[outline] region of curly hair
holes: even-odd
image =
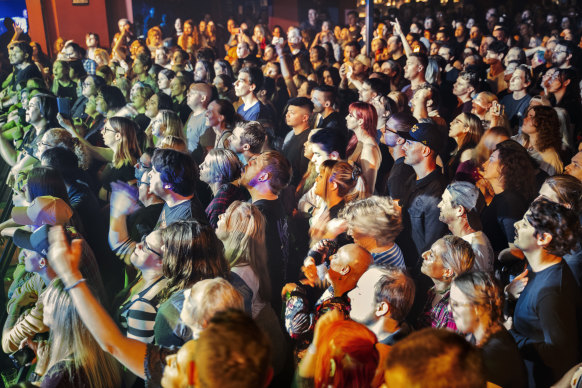
[[[382,246],[387,245],[393,242],[403,229],[401,210],[395,201],[389,197],[372,196],[368,198],[354,201],[346,205],[344,209],[340,212],[340,217],[346,220],[349,227],[364,235],[368,235],[375,239],[378,245]]]
[[[531,199],[535,191],[535,169],[534,164],[526,149],[518,143],[513,140],[507,140],[498,144],[495,150],[499,152],[499,159],[501,167],[501,175],[504,190],[511,190],[522,194],[527,199]]]
[[[577,213],[557,203],[548,200],[544,198],[536,199],[531,205],[526,215],[527,220],[535,230],[535,237],[547,233],[551,235],[552,239],[544,249],[551,254],[558,256],[563,256],[572,250],[576,246],[580,232],[580,225]]]
[[[552,147],[558,153],[561,149],[561,143],[560,122],[556,111],[553,107],[538,105],[528,107],[525,113],[526,118],[530,111],[533,111],[535,115],[532,120],[538,134],[537,141],[534,145],[538,151],[542,152]],[[529,141],[529,136],[524,133],[523,134]]]

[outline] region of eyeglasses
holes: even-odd
[[[162,257],[162,254],[156,251],[149,246],[146,240],[147,235],[144,235],[141,240],[141,245],[142,243],[143,248],[158,256],[158,257]]]
[[[119,132],[113,129],[111,129],[106,126],[104,126],[103,129],[103,131],[107,131],[115,133],[117,133]]]
[[[149,170],[153,167],[151,165],[147,165],[144,163],[140,161],[138,161],[134,167],[140,169]]]
[[[554,50],[553,52],[556,54],[567,53],[567,50]]]
[[[150,183],[149,182],[145,182],[140,180],[137,180],[137,186],[140,187],[142,186],[140,185],[150,186]]]

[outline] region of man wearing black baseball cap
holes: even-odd
[[[404,163],[409,165],[415,170],[415,176],[411,177],[406,184],[409,190],[408,194],[402,201],[403,212],[405,230],[409,227],[412,239],[416,248],[417,259],[425,251],[429,249],[433,243],[447,233],[447,226],[439,220],[440,211],[437,206],[446,187],[447,183],[445,178],[436,164],[437,152],[441,149],[443,140],[435,123],[421,122],[413,126],[409,132],[399,132],[400,136],[406,139],[403,149],[405,153]]]

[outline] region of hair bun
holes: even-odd
[[[356,164],[355,163],[352,167],[352,180],[357,180],[357,178],[361,175],[362,171],[360,167]]]

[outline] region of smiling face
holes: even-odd
[[[34,97],[29,100],[29,101],[25,116],[26,121],[31,124],[38,123],[41,119],[42,121],[42,116],[40,106],[40,99],[35,97]]]

